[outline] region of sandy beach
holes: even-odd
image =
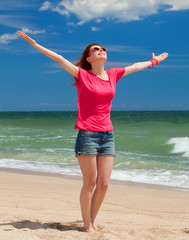
[[[185,240],[189,239],[189,191],[187,191],[150,185],[142,185],[123,183],[111,182],[105,199],[97,218],[97,223],[99,226],[99,231],[94,233],[87,233],[82,231],[82,222],[79,203],[79,196],[82,183],[81,179],[77,178],[63,177],[59,175],[34,173],[34,172],[5,169],[0,169],[0,210],[0,240],[37,240],[41,239],[48,240],[72,239],[83,240],[115,240],[119,239],[140,240],[151,240],[170,239]]]

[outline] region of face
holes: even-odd
[[[108,51],[104,48],[98,45],[95,45],[91,47],[89,53],[89,55],[87,59],[89,62],[94,61],[102,60],[106,62],[107,58],[107,54],[106,51]]]

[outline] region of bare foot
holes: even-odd
[[[92,224],[94,230],[97,231],[99,230],[98,226],[94,223],[95,224]]]
[[[95,230],[92,226],[92,225],[88,226],[84,226],[83,228],[85,232],[95,232]]]

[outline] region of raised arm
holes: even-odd
[[[125,68],[125,72],[123,76],[125,76],[132,73],[137,72],[146,68],[151,67],[151,68],[158,64],[162,61],[168,57],[168,53],[165,52],[161,54],[157,56],[155,56],[153,52],[152,56],[152,60],[143,62],[139,62]]]
[[[45,55],[57,62],[69,73],[73,76],[77,78],[78,78],[78,67],[73,64],[69,61],[60,55],[38,44],[31,38],[24,33],[25,32],[18,31],[17,34],[29,43],[35,48],[41,52]]]

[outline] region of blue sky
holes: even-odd
[[[30,0],[8,0],[0,2],[0,81],[1,85],[0,92],[0,111],[77,110],[77,89],[69,84],[74,80],[59,64],[46,57],[35,49],[16,34],[16,30],[23,30],[40,44],[62,55],[74,63],[81,55],[85,47],[90,43],[97,42],[108,49],[108,60],[105,68],[120,67],[125,67],[137,62],[150,60],[153,52],[157,55],[165,51],[169,53],[168,59],[152,70],[148,69],[127,76],[121,79],[117,85],[116,94],[113,101],[112,110],[189,110],[189,26],[189,0],[107,0],[103,2],[99,0],[62,0],[52,1]]]

